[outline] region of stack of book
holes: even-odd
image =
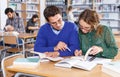
[[[120,61],[115,61],[117,62],[112,62],[103,64],[102,68],[102,72],[103,72],[112,76],[113,77],[120,77],[120,69],[119,71],[120,65]]]
[[[37,67],[40,63],[40,61],[39,57],[29,57],[27,58],[18,58],[14,60],[13,65],[15,67],[21,67],[26,66],[26,68],[33,68]]]

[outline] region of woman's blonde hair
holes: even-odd
[[[83,11],[79,16],[79,21],[82,20],[84,20],[87,24],[91,25],[92,30],[96,30],[96,35],[98,35],[98,36],[102,34],[102,30],[103,30],[101,25],[100,27],[100,21],[98,13],[96,11],[89,9],[87,9]]]

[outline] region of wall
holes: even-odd
[[[3,29],[5,25],[7,17],[4,13],[4,11],[7,7],[7,0],[0,0],[0,29]]]
[[[41,27],[46,21],[44,17],[43,12],[46,6],[45,5],[45,0],[40,0],[40,22],[41,26],[40,24]]]

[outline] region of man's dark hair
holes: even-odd
[[[6,8],[5,10],[5,14],[8,14],[9,12],[13,13],[14,12],[12,8]]]
[[[31,19],[33,20],[35,18],[39,18],[37,14],[34,14]]]
[[[44,11],[44,16],[47,21],[49,21],[48,18],[52,16],[55,16],[57,14],[61,14],[61,12],[59,8],[55,6],[51,5],[51,6],[46,7]]]

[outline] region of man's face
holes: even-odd
[[[9,12],[7,14],[8,18],[13,18],[13,13]]]
[[[61,30],[62,28],[62,24],[63,26],[62,21],[62,16],[59,14],[54,15],[56,16],[52,16],[47,19],[50,21],[48,21],[50,25],[54,28],[58,30]]]

